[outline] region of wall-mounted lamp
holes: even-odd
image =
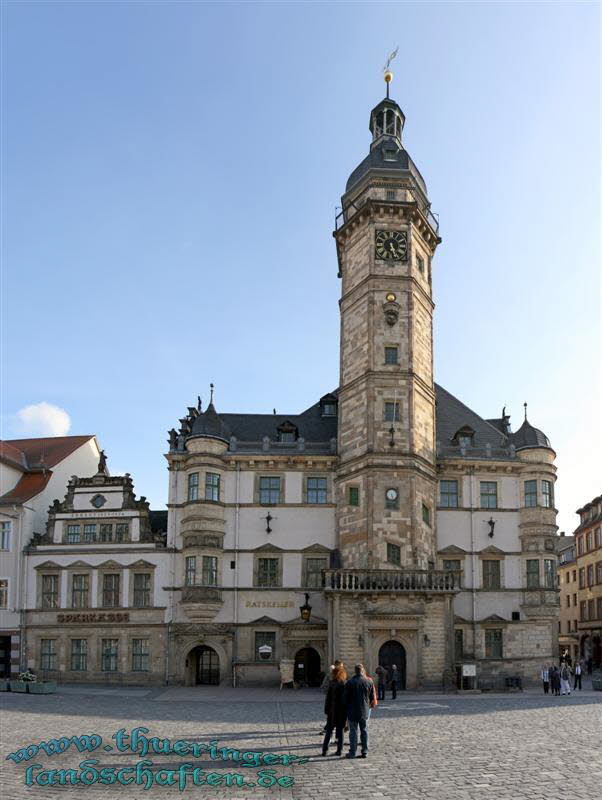
[[[496,522],[490,516],[490,518],[487,522],[490,528],[488,535],[491,539],[494,535],[494,530]]]
[[[392,425],[389,430],[390,438],[389,445],[390,447],[394,447],[395,443],[394,437],[395,431],[394,427]]]
[[[430,639],[427,634],[424,634],[423,640],[424,644],[425,647],[429,647],[431,643]]]
[[[266,520],[266,533],[271,533],[272,531],[271,526],[270,528],[270,523],[273,519],[272,515],[268,511],[267,515],[263,518]]]
[[[309,623],[311,614],[312,607],[309,603],[309,593],[305,593],[305,601],[304,605],[300,607],[300,612],[301,618],[304,622]]]

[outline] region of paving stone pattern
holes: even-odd
[[[301,800],[352,798],[377,798],[401,800],[479,800],[483,798],[518,800],[578,800],[602,797],[602,695],[588,690],[566,697],[551,697],[531,691],[505,695],[461,695],[401,694],[378,705],[370,722],[370,752],[367,760],[320,757],[323,695],[316,691],[231,690],[226,688],[150,689],[63,686],[56,695],[3,694],[1,735],[2,771],[0,798],[7,800],[29,798],[113,800],[180,797],[213,800]],[[275,789],[190,786],[181,794],[175,786],[154,786],[148,790],[133,786],[105,785],[46,787],[24,785],[25,767],[40,762],[47,768],[75,768],[84,757],[99,757],[100,766],[129,766],[141,758],[134,753],[102,752],[81,755],[74,749],[56,756],[40,755],[18,765],[5,760],[7,753],[46,738],[98,733],[106,743],[117,729],[147,726],[153,736],[206,742],[218,738],[220,746],[308,756],[306,765],[270,767],[282,775],[293,775],[294,787]],[[243,772],[250,783],[256,779],[257,769],[239,769],[234,762],[199,760],[173,754],[148,756],[158,767],[175,768],[183,761],[195,761],[195,765],[214,772]]]

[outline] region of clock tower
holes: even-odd
[[[440,240],[437,222],[430,209],[425,181],[402,143],[405,116],[397,103],[389,98],[388,94],[371,112],[369,126],[372,137],[369,154],[349,176],[334,232],[342,288],[340,303],[341,326],[337,490],[337,541],[342,567],[326,576],[331,596],[333,654],[345,661],[365,661],[371,670],[382,661],[403,661],[407,685],[419,687],[438,680],[451,665],[453,642],[453,576],[436,571],[436,488],[435,391],[433,378],[432,297],[432,260]],[[425,663],[423,649],[428,641],[430,668]],[[394,655],[379,652],[386,644]]]

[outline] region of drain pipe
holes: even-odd
[[[165,649],[165,684],[169,686],[171,642],[171,631],[173,618],[174,602],[175,572],[175,562],[177,552],[175,530],[174,531],[173,540],[170,546],[170,536],[171,530],[175,528],[175,519],[168,505],[168,526],[166,547],[171,548],[169,583],[170,588],[167,615],[167,631]],[[178,491],[178,478],[179,470],[175,470],[173,481],[173,496],[175,501],[171,507],[177,505]]]
[[[473,657],[476,663],[476,572],[475,561],[476,557],[475,550],[474,523],[474,466],[469,466],[469,491],[470,513],[470,536],[471,558],[471,594],[472,616],[473,650]]]
[[[232,684],[235,689],[237,686],[238,633],[238,622],[239,618],[238,599],[239,561],[239,542],[240,520],[240,462],[236,462],[236,488],[235,493],[234,550],[235,567],[234,572],[234,633],[232,663]]]

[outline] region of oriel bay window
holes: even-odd
[[[493,560],[489,559],[482,562],[483,580],[483,588],[489,590],[499,590],[501,587],[501,564],[500,560]]]
[[[216,502],[220,502],[220,475],[216,473],[207,472],[205,478],[205,499],[209,501]]]
[[[503,657],[503,631],[500,629],[487,629],[485,632],[485,658],[502,659]]]
[[[133,578],[133,606],[138,607],[149,607],[152,605],[151,590],[151,573],[134,573]]]
[[[439,485],[440,489],[440,494],[439,503],[442,508],[458,508],[458,481],[454,479],[455,480],[441,480]]]
[[[539,559],[528,559],[526,563],[527,588],[532,589],[539,588]]]
[[[544,587],[547,589],[552,589],[552,590],[556,588],[556,562],[552,559],[544,559]]]
[[[102,575],[102,588],[101,605],[106,608],[119,607],[120,603],[120,575],[117,573],[106,573]]]
[[[257,558],[256,565],[256,586],[266,588],[280,586],[279,573],[279,557],[271,558]]]
[[[202,556],[202,586],[217,586],[218,582],[218,561],[217,557],[211,556]]]
[[[528,480],[524,482],[524,503],[525,507],[533,507],[537,506],[537,480]]]
[[[41,607],[44,609],[59,608],[59,574],[43,574],[41,577]]]
[[[41,639],[40,650],[40,666],[43,671],[53,671],[57,669],[57,664],[56,639]]]
[[[307,484],[306,495],[308,504],[323,504],[327,503],[327,477],[307,477]]]
[[[74,574],[72,577],[72,589],[71,606],[74,608],[87,608],[89,605],[89,574]]]
[[[185,560],[185,585],[196,585],[196,556],[187,556]]]
[[[150,640],[146,638],[139,639],[137,638],[132,640],[132,671],[141,671],[148,672],[150,668]]]
[[[198,499],[199,477],[199,473],[192,473],[188,475],[188,484],[187,497],[188,501],[193,501]]]
[[[107,672],[116,672],[118,668],[118,639],[101,639],[101,670]]]
[[[553,493],[553,485],[551,481],[547,480],[542,480],[542,500],[543,506],[548,508],[552,508],[554,504]]]

